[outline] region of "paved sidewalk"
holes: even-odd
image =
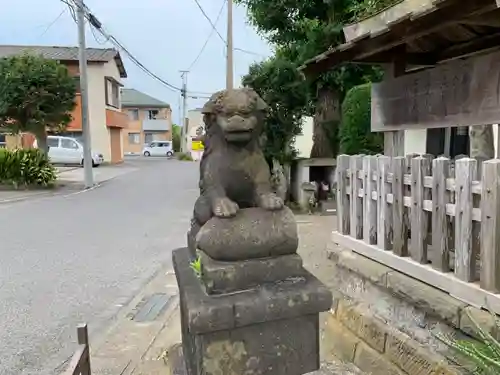
[[[109,180],[113,179],[121,175],[133,172],[138,169],[137,168],[121,165],[107,165],[105,166],[101,166],[97,168],[93,168],[94,180],[96,184],[102,183]],[[59,169],[59,181],[62,183],[84,183],[84,169],[80,167],[78,168]]]
[[[180,320],[178,305],[178,291],[174,272],[170,269],[161,271],[130,304],[125,308],[113,327],[105,334],[105,338],[92,342],[92,364],[93,372],[97,375],[160,375],[177,374],[170,368],[169,357],[169,349],[174,356],[181,341]],[[326,260],[326,245],[333,229],[335,216],[303,215],[296,216],[299,229],[300,243],[299,253],[303,258],[305,267],[328,285],[333,271],[330,265]],[[140,308],[140,302],[155,294],[165,294],[170,297],[167,307],[153,320],[146,322],[140,322],[134,321],[134,316]],[[362,373],[351,364],[343,363],[332,357],[325,348],[321,354],[322,361],[326,362],[321,371],[314,374],[321,375],[358,375]],[[322,347],[328,347],[322,330],[321,335]],[[321,327],[325,325],[324,315],[320,317]]]

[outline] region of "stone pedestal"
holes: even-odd
[[[180,300],[183,348],[187,374],[194,375],[300,375],[317,370],[319,366],[319,312],[330,310],[332,299],[330,291],[318,280],[303,268],[300,257],[296,255],[286,255],[272,258],[230,262],[215,261],[203,253],[199,253],[202,264],[203,274],[199,279],[190,267],[190,256],[187,247],[173,251],[173,260],[180,293]]]

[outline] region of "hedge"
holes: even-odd
[[[371,133],[371,84],[368,83],[354,87],[348,91],[342,104],[342,121],[340,129],[340,152],[344,154],[354,155],[355,154],[375,154],[383,152],[383,135],[380,133]]]
[[[36,186],[45,187],[50,186],[57,180],[57,174],[56,170],[50,162],[48,157],[45,153],[38,149],[22,149],[12,150],[0,149],[0,184],[5,185],[13,185],[14,187],[27,186]]]

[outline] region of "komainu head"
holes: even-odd
[[[209,137],[217,134],[225,139],[228,143],[246,143],[258,138],[262,129],[263,122],[267,109],[267,105],[254,90],[247,88],[241,88],[239,89],[225,90],[214,93],[203,108],[204,120],[206,127],[206,132]]]

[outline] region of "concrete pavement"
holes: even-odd
[[[108,328],[116,326],[122,313],[139,309],[143,298],[134,306],[139,292],[159,275],[159,271],[169,269],[171,250],[184,245],[193,204],[197,194],[198,164],[161,159],[141,160],[137,159],[120,167],[129,168],[126,173],[119,173],[109,182],[96,189],[77,194],[50,197],[0,205],[0,236],[2,240],[0,248],[0,312],[0,375],[57,374],[57,369],[62,369],[75,348],[75,326],[84,321],[89,324],[91,340],[95,340],[97,349]],[[157,324],[142,321],[136,324],[144,326]],[[105,335],[107,341],[113,336]]]

